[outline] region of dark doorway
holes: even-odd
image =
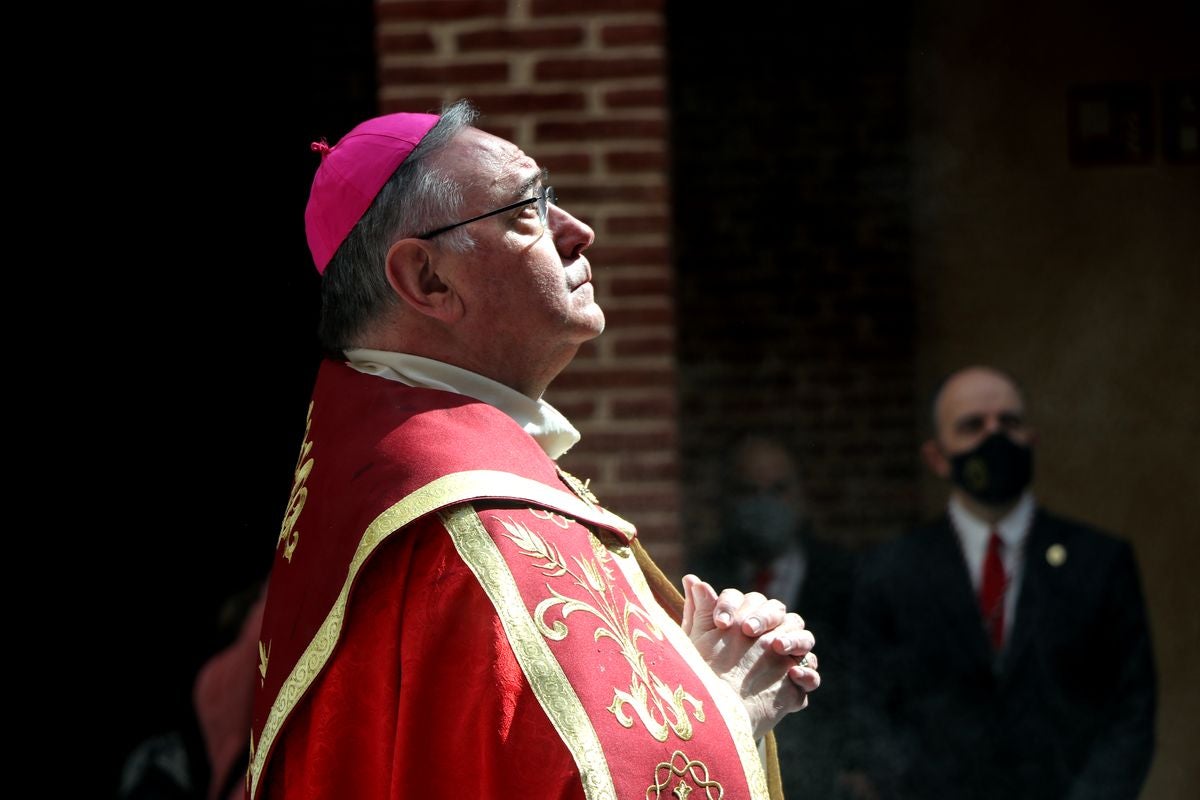
[[[685,507],[694,513],[685,530],[702,537],[725,449],[736,432],[752,427],[780,437],[800,457],[820,535],[852,545],[877,538],[912,518],[915,508],[913,393],[914,304],[909,219],[908,52],[911,26],[907,6],[755,4],[744,13],[715,16],[696,13],[693,3],[667,3],[670,57],[674,233],[678,310]]]
[[[373,3],[308,0],[301,3],[221,4],[177,10],[177,18],[154,20],[158,38],[119,45],[107,41],[122,96],[126,179],[136,186],[137,208],[121,209],[139,238],[122,242],[123,267],[111,273],[108,328],[119,347],[101,374],[106,435],[122,452],[99,476],[99,512],[114,533],[106,565],[94,567],[102,601],[97,627],[106,651],[102,784],[115,790],[123,760],[137,741],[189,725],[192,683],[198,666],[236,632],[220,616],[231,611],[228,601],[263,577],[270,561],[304,426],[305,410],[319,355],[315,334],[319,284],[304,240],[303,211],[317,158],[308,145],[322,136],[334,141],[377,108]],[[165,77],[171,89],[166,95],[148,91]]]

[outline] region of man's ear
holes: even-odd
[[[921,446],[920,450],[922,458],[929,469],[937,476],[943,479],[950,478],[951,467],[949,461],[942,452],[936,440],[931,438],[925,441]]]
[[[386,273],[389,284],[400,300],[407,306],[425,315],[447,322],[454,321],[461,313],[461,301],[453,288],[443,281],[438,272],[438,266],[443,257],[439,249],[422,239],[406,238],[393,244],[387,254]]]
[[[1025,444],[1034,449],[1040,443],[1040,439],[1038,431],[1030,426],[1027,433]]]

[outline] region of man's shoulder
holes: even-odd
[[[862,558],[862,566],[860,571],[869,573],[890,572],[915,561],[926,562],[932,553],[952,544],[952,532],[948,518],[944,514],[936,518],[909,528],[898,535],[871,548]]]
[[[328,361],[322,367],[314,393],[310,415],[313,437],[328,455],[323,463],[334,463],[356,475],[383,470],[402,475],[413,490],[445,474],[477,470],[507,471],[545,479],[554,476],[553,464],[529,434],[504,412],[479,400],[441,390],[411,387],[382,377],[360,373],[344,364]]]
[[[1036,539],[1052,539],[1065,545],[1072,545],[1077,549],[1085,549],[1098,554],[1116,555],[1132,551],[1128,541],[1122,537],[1095,526],[1087,522],[1062,515],[1040,506],[1036,510],[1033,523],[1032,536]]]

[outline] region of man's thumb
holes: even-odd
[[[685,603],[682,618],[682,629],[690,636],[699,635],[715,629],[714,611],[719,598],[714,588],[694,575],[688,573],[683,579]]]

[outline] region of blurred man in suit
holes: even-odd
[[[843,752],[846,723],[845,632],[852,578],[851,552],[814,534],[811,511],[799,464],[779,436],[755,431],[739,435],[730,448],[721,483],[720,538],[700,555],[695,570],[711,583],[747,587],[768,597],[778,598],[802,615],[808,627],[821,633],[822,696],[802,715],[793,715],[775,728],[785,795],[792,798],[834,798],[837,774]]]
[[[1134,555],[1129,543],[1039,508],[1030,489],[1036,436],[1026,420],[1022,392],[1010,376],[991,367],[970,367],[951,374],[939,387],[933,403],[933,435],[921,450],[929,469],[952,486],[945,515],[880,548],[862,565],[850,620],[856,647],[855,692],[862,734],[861,764],[877,796],[888,798],[1131,800],[1137,796],[1152,760],[1155,705],[1155,677],[1150,638]]]

